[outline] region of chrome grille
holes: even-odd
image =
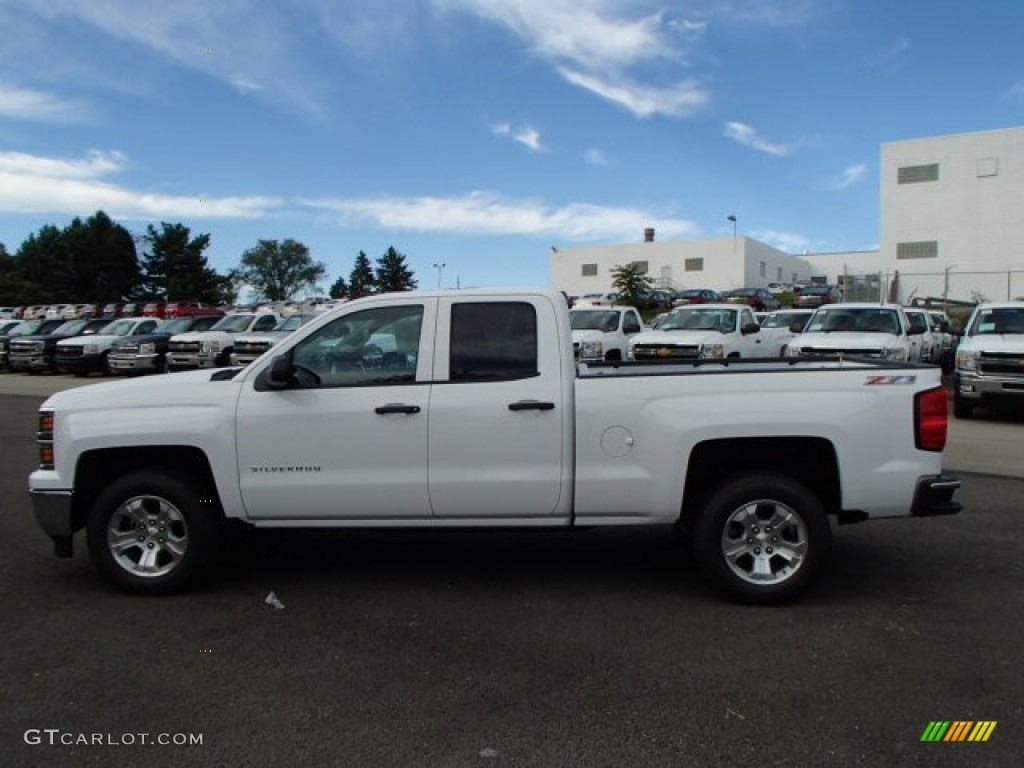
[[[84,351],[83,347],[79,345],[68,345],[70,346],[57,345],[57,354],[63,356],[69,357],[82,355]]]
[[[977,366],[979,372],[983,374],[998,375],[1020,376],[1024,377],[1024,355],[1017,353],[982,352],[978,359]]]
[[[201,346],[200,342],[175,342],[173,341],[169,343],[169,349],[171,352],[186,353],[199,353]]]
[[[273,345],[269,342],[238,342],[235,346],[235,354],[250,354],[261,355]]]
[[[803,347],[800,353],[804,356],[845,356],[881,357],[883,351],[877,348],[869,349],[849,349],[825,347],[813,348]]]
[[[699,357],[700,351],[700,345],[639,344],[635,346],[633,350],[634,358],[638,360],[645,359],[694,359]]]

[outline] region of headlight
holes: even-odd
[[[140,344],[138,350],[140,354],[155,354],[157,350],[156,349],[156,344],[151,342],[149,343],[144,343]]]
[[[906,361],[908,357],[908,353],[905,348],[898,347],[886,348],[881,351],[881,358],[884,359],[898,361]]]
[[[100,350],[98,344],[86,344],[83,348],[83,355],[95,355],[99,354]]]
[[[963,370],[972,371],[976,370],[977,364],[978,352],[970,350],[958,350],[956,354],[956,368]]]
[[[0,352],[6,352],[7,350],[7,343],[5,342],[0,342]]]
[[[604,356],[602,342],[598,341],[591,341],[589,342],[583,342],[581,346],[581,357],[586,358],[600,358]]]
[[[632,345],[628,345],[626,352],[626,360],[635,360],[634,349]]]
[[[800,357],[802,354],[802,349],[797,346],[787,346],[785,350],[786,357]]]
[[[724,357],[724,346],[720,344],[706,344],[701,347],[700,357],[707,358],[720,359]]]

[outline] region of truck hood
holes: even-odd
[[[1003,352],[1024,353],[1024,335],[1018,334],[984,334],[982,335],[969,337],[961,343],[960,348],[978,351],[982,350],[994,352]]]
[[[96,334],[87,336],[75,337],[68,338],[61,341],[61,346],[83,346],[87,344],[98,344],[102,346],[107,346],[111,345],[116,341],[133,339],[136,337],[130,336]]]
[[[222,331],[211,331],[196,331],[177,334],[171,337],[171,340],[177,342],[203,342],[214,341],[227,342],[232,341],[240,335],[237,333],[230,333]]]
[[[572,342],[578,343],[598,341],[602,341],[609,336],[614,334],[592,329],[587,330],[576,330],[572,331]]]
[[[681,331],[656,331],[637,334],[631,341],[631,345],[646,344],[662,344],[667,345],[682,344],[686,345],[720,343],[725,340],[732,338],[732,334],[723,334],[717,331],[694,331],[679,330]]]
[[[238,395],[239,383],[226,378],[225,372],[232,369],[220,369],[216,371],[192,371],[99,383],[70,389],[56,393],[47,399],[41,407],[61,411],[116,410],[149,406],[160,408],[176,404],[209,405],[220,403],[229,389]]]
[[[266,332],[251,334],[236,334],[234,337],[235,343],[244,342],[248,343],[266,341],[270,341],[275,343],[291,335],[295,331],[270,331]]]
[[[840,347],[844,349],[865,349],[897,347],[907,342],[904,337],[891,334],[872,332],[854,332],[835,331],[831,332],[817,332],[809,334],[801,334],[793,345],[802,348],[831,348]]]

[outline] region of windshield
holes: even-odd
[[[694,307],[673,310],[659,327],[659,331],[682,330],[715,330],[724,333],[732,332],[735,328],[737,311],[717,308],[713,309]]]
[[[762,328],[788,328],[794,324],[805,325],[810,317],[810,313],[784,312],[770,314],[762,324]]]
[[[54,334],[73,335],[80,333],[81,331],[86,325],[88,321],[83,319],[79,319],[63,323],[53,331]]]
[[[296,314],[289,317],[282,321],[279,325],[274,328],[275,331],[292,331],[298,329],[313,317],[310,315],[300,315]]]
[[[970,335],[1007,334],[1024,334],[1024,307],[1007,307],[980,310],[976,316],[969,331]]]
[[[605,310],[575,310],[570,313],[570,321],[572,330],[595,330],[609,332],[618,329],[619,313]]]
[[[249,314],[241,314],[237,315],[230,315],[223,318],[209,330],[232,332],[241,332],[247,330],[253,322],[255,315]]]
[[[160,333],[166,333],[177,334],[186,332],[193,328],[194,323],[192,318],[179,318],[169,322],[161,327],[157,329]]]
[[[104,329],[104,334],[121,336],[130,335],[137,324],[132,321],[126,320],[124,321],[116,321],[112,323]]]
[[[815,313],[805,329],[804,333],[817,332],[867,332],[899,335],[901,331],[901,324],[896,310],[878,307],[869,307],[859,308],[844,307],[835,309],[820,310]]]

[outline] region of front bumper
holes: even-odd
[[[250,364],[261,356],[261,354],[245,353],[240,354],[234,353],[230,355],[231,365],[236,367],[240,366],[244,367]]]
[[[55,360],[56,367],[59,372],[76,374],[80,373],[101,372],[105,372],[104,359],[102,355],[92,355],[70,356],[66,357],[58,355]]]
[[[918,517],[927,517],[956,514],[960,512],[963,506],[959,503],[953,500],[953,495],[961,486],[960,479],[947,473],[935,476],[927,476],[919,479],[911,509],[911,516]]]
[[[40,527],[53,540],[55,556],[64,557],[72,557],[72,537],[76,529],[72,511],[72,492],[64,490],[30,490],[29,492],[35,518]]]
[[[987,396],[1015,396],[1024,397],[1024,378],[1020,377],[1005,376],[981,375],[975,372],[969,372],[957,371],[954,380],[955,392],[960,398],[979,400]]]
[[[169,370],[177,370],[211,368],[218,368],[217,361],[218,354],[201,352],[197,354],[187,353],[167,353],[167,366]]]
[[[49,357],[44,354],[39,354],[23,355],[11,354],[9,357],[9,366],[12,371],[31,371],[52,370],[53,366]]]
[[[160,354],[136,354],[132,355],[109,356],[108,361],[109,368],[113,371],[117,372],[132,371],[140,371],[155,372],[160,369]]]

